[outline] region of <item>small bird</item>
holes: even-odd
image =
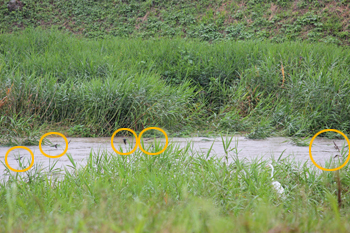
[[[333,141],[334,145],[335,145],[334,148],[338,150],[340,153],[340,150],[336,143]]]
[[[23,158],[23,156],[20,156],[14,159],[17,161]]]
[[[127,139],[124,138],[123,141],[126,146],[127,143]]]
[[[277,181],[274,181],[273,175],[274,171],[274,166],[273,168],[272,164],[267,165],[272,169],[271,173],[271,177],[273,181],[272,184],[274,187],[277,193],[280,195],[284,193],[284,189],[281,184]]]
[[[49,147],[55,147],[57,149],[59,145],[60,144],[56,144]],[[67,143],[69,144],[71,141],[71,140]]]

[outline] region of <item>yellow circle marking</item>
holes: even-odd
[[[318,165],[314,160],[312,156],[311,150],[313,142],[318,135],[322,133],[330,131],[335,132],[340,134],[345,138],[347,142],[349,147],[350,147],[350,143],[349,140],[345,134],[340,131],[333,129],[324,129],[315,134],[311,140],[309,146],[309,152],[310,158],[314,165],[320,169],[326,171],[335,171],[340,169],[344,167],[348,162],[350,158],[350,150],[347,158],[345,162],[340,166],[336,168],[330,169],[324,168]]]
[[[150,127],[148,128],[147,128],[141,131],[140,135],[139,136],[139,141],[138,143],[141,151],[149,155],[157,155],[163,153],[166,149],[168,145],[168,137],[165,131],[160,128],[156,127]],[[152,130],[151,129],[159,130],[160,131],[164,134],[166,141],[166,143],[164,147],[161,151],[153,153],[145,151],[142,147],[140,140],[141,141],[142,134],[148,130]]]
[[[68,148],[68,141],[66,137],[62,134],[57,132],[50,132],[45,134],[40,138],[39,143],[39,149],[44,156],[51,158],[58,158],[62,156],[67,152]],[[53,134],[61,136],[65,140],[66,146],[64,152],[56,156],[52,156],[47,154],[42,150],[42,146],[41,145],[44,138],[49,135],[53,135]]]
[[[138,140],[137,140],[138,138],[136,133],[132,130],[128,128],[121,128],[117,130],[113,133],[113,134],[111,138],[111,145],[113,149],[117,154],[124,155],[129,155],[136,151],[138,144]],[[135,137],[136,141],[136,142],[135,146],[132,151],[124,153],[123,152],[119,152],[115,147],[113,141],[115,136],[118,132],[123,131],[123,130],[131,132]]]
[[[11,170],[15,172],[24,172],[28,170],[33,166],[34,162],[34,155],[32,151],[28,148],[23,146],[15,146],[17,147],[12,147],[12,148],[8,150],[5,156],[5,163],[7,167]],[[30,152],[32,159],[31,163],[28,168],[20,170],[15,169],[11,167],[8,163],[7,158],[9,154],[12,150],[14,150],[15,149],[24,149]]]

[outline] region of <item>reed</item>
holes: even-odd
[[[33,117],[39,124],[46,123],[50,125],[57,123],[70,127],[79,124],[89,128],[90,135],[109,135],[117,127],[129,127],[139,130],[147,126],[157,126],[166,128],[172,132],[202,130],[225,132],[247,131],[250,138],[262,138],[272,135],[276,132],[290,136],[309,136],[323,128],[334,128],[348,133],[350,129],[349,98],[350,84],[348,80],[350,73],[350,49],[323,44],[299,42],[275,44],[267,42],[247,41],[243,42],[223,41],[210,44],[194,40],[172,39],[153,39],[148,40],[115,38],[102,40],[84,39],[52,29],[50,30],[26,30],[21,33],[1,34],[0,39],[6,51],[0,55],[0,112],[8,121],[16,116],[28,118]]]

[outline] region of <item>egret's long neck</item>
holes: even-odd
[[[274,168],[270,163],[269,165],[271,168],[271,178],[273,178]]]

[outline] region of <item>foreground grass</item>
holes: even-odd
[[[342,206],[338,209],[334,173],[316,171],[315,167],[298,164],[289,159],[273,160],[275,168],[275,177],[285,188],[284,196],[277,195],[271,185],[270,171],[266,166],[268,161],[259,159],[252,161],[236,159],[237,152],[228,155],[233,158],[233,163],[229,164],[211,155],[197,154],[191,155],[190,145],[181,149],[172,143],[164,153],[158,156],[149,156],[138,152],[129,156],[120,156],[103,152],[91,153],[86,166],[78,168],[72,163],[73,170],[65,171],[61,179],[50,178],[42,173],[34,172],[22,179],[18,176],[12,176],[0,186],[0,231],[15,232],[23,231],[30,232],[122,232],[242,232],[300,232],[349,232],[350,202],[348,195],[350,183],[349,165],[340,170],[342,189]]]

